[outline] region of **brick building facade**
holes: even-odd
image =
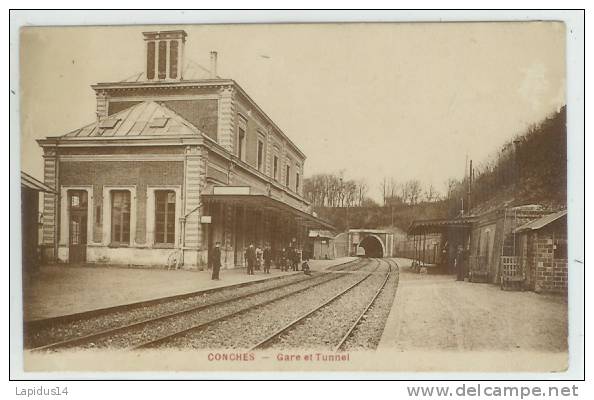
[[[65,262],[100,262],[120,264],[165,265],[173,254],[188,266],[205,265],[209,248],[217,241],[222,243],[222,265],[228,268],[243,264],[243,251],[249,242],[258,245],[270,244],[274,250],[304,240],[310,227],[329,227],[312,214],[302,192],[303,169],[306,157],[236,82],[216,76],[216,53],[212,52],[210,71],[184,58],[185,31],[180,31],[144,32],[146,63],[145,71],[120,82],[99,83],[92,86],[97,98],[97,121],[61,136],[38,140],[44,151],[44,176],[46,184],[57,189],[57,194],[45,194],[43,242],[49,245],[46,256]]]
[[[567,236],[567,211],[563,210],[530,222],[516,229],[515,233],[518,237],[518,262],[522,265],[525,276],[526,287],[537,292],[546,292],[567,293],[568,283],[568,259]]]

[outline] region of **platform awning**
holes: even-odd
[[[21,186],[30,189],[41,192],[52,193],[56,193],[54,189],[34,178],[25,172],[21,171]]]
[[[296,219],[301,224],[311,229],[326,229],[335,230],[334,226],[327,221],[308,213],[295,208],[281,201],[277,200],[265,195],[245,194],[205,194],[201,196],[203,203],[209,203],[213,202],[218,203],[238,205],[276,212]]]
[[[566,217],[567,213],[567,210],[563,210],[558,212],[550,214],[535,220],[527,223],[515,229],[514,232],[517,233],[525,231],[538,230],[556,221],[561,218]]]
[[[473,221],[473,217],[460,217],[462,218],[447,219],[414,220],[408,228],[408,234],[442,233],[454,230],[459,230],[470,229]]]

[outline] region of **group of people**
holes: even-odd
[[[255,270],[259,270],[263,268],[263,274],[270,274],[270,269],[272,262],[272,251],[269,245],[265,245],[263,250],[259,246],[255,247],[251,243],[245,251],[244,257],[247,267],[247,275],[253,275]]]
[[[282,271],[289,271],[289,267],[293,271],[298,271],[299,263],[301,259],[301,255],[297,248],[293,246],[289,246],[288,248],[284,248],[280,251],[278,259],[279,266]]]
[[[263,274],[270,274],[270,270],[273,260],[273,252],[270,246],[266,245],[263,249],[259,246],[255,246],[252,242],[246,249],[244,253],[244,257],[248,275],[254,275],[255,271],[263,270]],[[296,246],[291,245],[287,248],[283,248],[277,255],[277,264],[281,271],[298,271],[300,262],[302,258],[302,252],[299,251]],[[220,242],[216,242],[215,246],[209,253],[208,267],[212,269],[212,280],[220,280],[219,276],[221,264],[221,257]],[[303,262],[301,270],[308,275],[310,272],[308,261],[308,257],[303,252]]]

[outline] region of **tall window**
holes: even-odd
[[[299,192],[300,180],[300,175],[298,171],[296,174],[296,180],[295,184],[296,188],[296,192]]]
[[[245,154],[244,150],[245,140],[245,131],[244,129],[240,127],[239,129],[238,138],[238,156],[242,161],[244,158]]]
[[[173,79],[177,78],[178,60],[178,41],[172,40],[174,41],[170,41],[170,54],[169,77]]]
[[[155,191],[155,243],[160,244],[173,244],[175,239],[175,214],[176,200],[174,191]]]
[[[147,79],[151,80],[154,79],[155,75],[155,42],[148,42],[147,45]]]
[[[130,196],[130,191],[112,191],[111,238],[113,244],[130,244],[130,211],[131,207]]]
[[[285,184],[288,188],[290,185],[290,167],[288,164],[286,167]]]
[[[166,78],[166,60],[167,42],[165,41],[160,41],[158,47],[158,79],[162,79]]]
[[[273,178],[276,180],[278,180],[278,158],[275,154],[273,161]]]
[[[264,144],[263,142],[259,140],[258,142],[257,159],[257,167],[259,171],[262,171],[263,166],[264,148]]]

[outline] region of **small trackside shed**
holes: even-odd
[[[516,261],[524,267],[525,281],[526,288],[539,292],[567,293],[568,281],[568,259],[567,236],[567,209],[547,215],[516,228],[518,254]]]

